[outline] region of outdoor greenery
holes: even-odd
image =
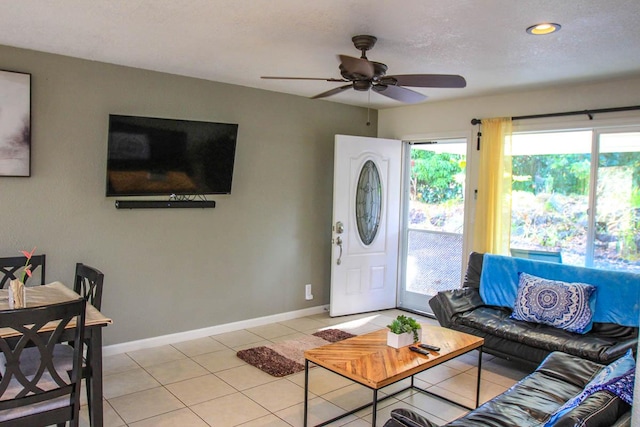
[[[527,191],[535,194],[543,192],[567,195],[587,195],[588,191],[591,162],[589,154],[557,154],[553,155],[521,155],[512,157],[513,190]],[[624,167],[634,171],[633,182],[634,189],[640,187],[640,152],[625,152],[623,153],[605,153],[600,155],[599,162],[599,168]]]
[[[424,150],[412,150],[411,155],[411,190],[413,199],[425,203],[442,203],[451,200],[463,200],[463,192],[464,174],[466,163],[462,155],[443,153],[436,153]]]
[[[565,195],[587,194],[589,185],[590,165],[590,154],[566,154],[564,155],[534,155],[513,156],[512,161],[512,172],[514,180],[512,190],[517,191],[525,191],[537,194],[543,192],[551,193],[555,191]]]
[[[562,249],[566,253],[583,253],[587,238],[589,181],[591,165],[590,154],[557,154],[553,155],[513,156],[512,233],[512,242],[539,247]],[[640,186],[640,152],[621,152],[617,153],[603,153],[599,156],[597,193],[596,228],[595,238],[597,257],[633,262],[640,260],[640,198],[638,190]]]
[[[567,257],[573,256],[576,264],[583,262],[587,239],[589,179],[591,172],[591,154],[549,154],[545,155],[521,155],[513,157],[512,168],[513,179],[512,194],[512,245],[519,247],[561,249]],[[617,152],[599,154],[596,225],[596,258],[614,263],[629,262],[636,264],[640,262],[640,152]],[[411,203],[410,222],[420,228],[448,231],[452,231],[454,227],[446,225],[455,223],[455,229],[459,228],[464,190],[465,156],[414,149],[411,153]]]

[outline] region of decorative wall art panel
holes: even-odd
[[[31,97],[30,93],[31,79],[31,74],[6,71],[0,71],[0,176],[30,177],[31,127]]]

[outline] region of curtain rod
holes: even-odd
[[[591,121],[594,114],[626,111],[640,110],[640,105],[635,105],[637,106],[633,106],[610,108],[602,109],[586,110],[544,114],[521,116],[515,116],[510,118],[513,120],[522,120],[540,118],[557,117],[561,116],[580,115],[587,115]],[[481,119],[477,119],[475,118],[471,120],[471,125],[476,125],[481,124]]]

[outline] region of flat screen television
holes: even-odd
[[[120,115],[109,115],[106,196],[138,196],[231,194],[238,125],[233,124]]]

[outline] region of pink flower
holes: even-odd
[[[34,253],[36,249],[36,247],[35,246],[31,252],[24,251],[24,250],[20,252],[27,258],[27,261],[30,260]]]
[[[34,247],[31,252],[23,251],[20,252],[26,257],[26,261],[21,281],[24,283],[26,276],[31,277],[32,275],[31,266],[29,262],[34,253],[36,249],[36,247]]]

